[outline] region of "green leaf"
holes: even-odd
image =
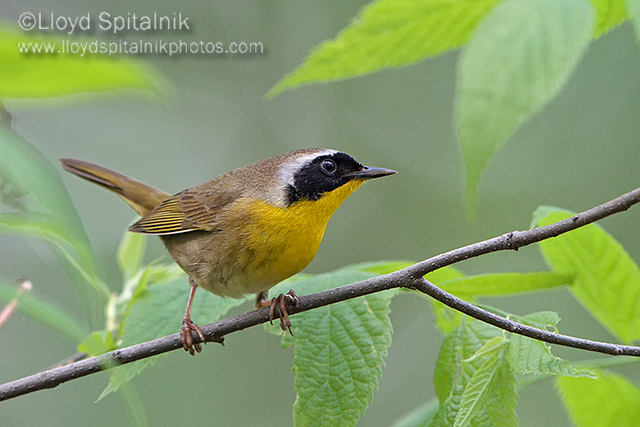
[[[460,311],[451,308],[441,302],[431,298],[430,303],[432,307],[435,319],[436,326],[444,336],[450,333],[459,326],[464,316]],[[471,303],[475,303],[475,299],[472,297],[467,297],[464,301]]]
[[[144,359],[122,366],[115,367],[110,370],[109,382],[105,388],[98,397],[95,402],[96,403],[114,392],[119,392],[122,386],[129,384],[132,380],[148,367],[154,364],[162,355],[151,357]]]
[[[615,27],[629,19],[629,17],[625,3],[625,0],[590,0],[596,12],[596,22],[594,36],[596,38],[602,36]]]
[[[640,0],[627,0],[627,8],[632,20],[637,40],[640,44]]]
[[[346,301],[298,314],[292,319],[294,336],[294,385],[297,395],[293,408],[294,425],[299,426],[314,424],[331,425],[354,425],[371,402],[391,339],[392,328],[389,318],[389,304],[395,292],[391,290]],[[308,294],[369,278],[375,275],[349,267],[334,272],[318,275],[298,282],[295,290],[300,294]]]
[[[190,289],[185,279],[148,286],[142,295],[137,298],[137,302],[130,308],[128,316],[124,320],[122,334],[118,343],[119,348],[154,339],[179,332]],[[191,313],[192,318],[197,324],[202,325],[216,321],[223,316],[232,308],[244,303],[245,299],[227,299],[216,296],[201,289],[195,296]],[[131,380],[158,359],[160,355],[115,368],[110,378],[109,383],[98,399],[99,400],[118,389],[121,385]]]
[[[517,318],[517,321],[537,328],[551,331],[558,332],[557,326],[561,319],[558,313],[551,311],[543,311],[539,312],[533,313]],[[522,335],[514,334],[520,336]]]
[[[83,341],[77,346],[78,352],[87,353],[90,357],[102,354],[106,352],[114,350],[116,348],[113,336],[110,331],[94,331]]]
[[[407,65],[457,47],[465,43],[478,22],[499,0],[378,0],[366,6],[356,20],[333,39],[325,42],[315,49],[295,71],[286,76],[269,91],[267,97],[271,98],[287,90],[307,84],[341,79],[370,73],[386,68],[394,68]]]
[[[435,426],[449,426],[455,422],[462,404],[465,391],[470,383],[476,387],[484,376],[483,372],[472,382],[473,375],[495,355],[500,353],[499,372],[496,378],[496,388],[486,395],[482,394],[481,401],[475,402],[467,390],[466,408],[478,402],[480,407],[473,408],[471,420],[476,425],[491,425],[494,420],[496,425],[513,425],[511,420],[515,419],[515,407],[517,399],[513,377],[508,368],[504,369],[501,365],[505,363],[502,355],[505,349],[503,333],[497,328],[464,316],[461,324],[445,338],[438,357],[434,374],[434,383],[440,406],[435,418],[430,425]]]
[[[143,270],[139,270],[131,277],[126,280],[120,293],[112,295],[107,305],[106,312],[106,322],[107,330],[113,333],[118,339],[121,335],[123,322],[128,315],[132,306],[137,302],[138,298],[145,293],[147,285],[150,284],[149,278],[150,274],[150,266]]]
[[[22,236],[38,238],[48,242],[59,252],[73,270],[80,275],[84,282],[79,283],[80,289],[85,289],[84,281],[91,286],[99,295],[106,296],[109,292],[107,286],[98,276],[92,261],[82,263],[77,255],[71,255],[69,244],[70,243],[68,230],[65,230],[53,215],[30,212],[23,212],[18,214],[12,213],[0,213],[0,233]],[[84,261],[88,261],[91,255],[87,247],[80,247],[76,254],[81,250],[84,254]],[[85,245],[80,242],[80,246]]]
[[[463,391],[459,408],[456,415],[454,426],[459,427],[474,425],[487,419],[493,421],[493,416],[497,415],[500,423],[493,422],[492,425],[517,425],[517,418],[514,413],[517,405],[517,395],[515,391],[515,381],[513,376],[510,372],[504,356],[505,345],[508,341],[503,337],[498,336],[486,342],[474,357],[480,357],[485,361],[479,368],[473,371]],[[503,394],[506,399],[500,401],[503,405],[496,406],[496,398],[502,397]],[[504,416],[507,412],[511,416]]]
[[[598,371],[598,379],[560,377],[556,378],[556,387],[571,418],[576,425],[580,427],[623,426],[636,426],[640,417],[640,391],[637,386],[633,384],[623,376],[605,371]]]
[[[442,283],[441,288],[452,294],[469,296],[502,296],[512,294],[539,291],[561,286],[570,282],[572,276],[567,276],[552,272],[528,272],[526,273],[506,273],[486,274],[464,277],[455,279]]]
[[[14,285],[0,283],[0,302],[7,304],[15,298],[19,298],[16,310],[26,316],[46,326],[67,336],[76,343],[82,342],[89,333],[89,330],[78,320],[72,315],[59,307],[54,303],[41,296],[37,296],[32,293],[23,294],[18,296],[17,287]]]
[[[512,334],[509,339],[510,343],[507,354],[509,363],[512,371],[515,375],[561,375],[566,376],[595,378],[595,374],[591,370],[575,366],[573,363],[554,356],[551,352],[551,347],[544,342],[516,334]],[[522,323],[536,327],[540,329],[547,330],[551,329],[557,332],[556,327],[560,319],[556,313],[552,312],[539,312],[522,317],[517,320]]]
[[[99,278],[91,246],[79,216],[57,170],[39,150],[9,128],[0,125],[0,187],[7,186],[22,196],[20,200],[23,207],[18,213],[14,212],[1,213],[0,226],[2,232],[25,234],[46,240],[53,244],[82,276],[99,296],[106,298],[110,293],[109,289]],[[86,283],[77,284],[81,295],[86,295]]]
[[[117,258],[120,269],[125,277],[126,278],[132,277],[137,271],[141,269],[142,264],[142,260],[144,253],[146,240],[146,236],[137,233],[125,232],[125,233],[117,251]]]
[[[111,91],[118,88],[130,88],[150,90],[156,90],[158,78],[150,68],[128,59],[99,54],[81,55],[60,53],[52,54],[22,54],[19,50],[29,44],[49,44],[56,50],[61,49],[62,39],[36,37],[15,31],[8,27],[0,27],[0,61],[3,65],[0,69],[0,98],[43,98],[78,93]],[[74,39],[73,42],[87,43],[92,40]]]
[[[514,376],[506,362],[504,353],[493,356],[498,359],[495,371],[489,378],[490,382],[487,389],[484,399],[483,409],[488,418],[488,425],[493,426],[518,426],[519,424],[516,412],[518,398],[515,380]],[[481,415],[475,418],[485,422],[486,418]],[[486,370],[490,370],[494,368],[485,362]],[[482,376],[477,374],[480,378],[487,377],[486,372]],[[465,400],[463,395],[463,404],[464,406]],[[472,426],[475,420],[471,420]]]
[[[467,207],[471,213],[475,207],[477,188],[482,172],[493,155],[514,134],[516,130],[560,91],[585,50],[593,32],[594,22],[592,7],[584,0],[506,0],[495,7],[479,25],[463,52],[459,67],[457,110],[459,137],[463,152],[467,178]]]
[[[390,427],[420,427],[428,425],[434,417],[437,411],[438,411],[439,403],[437,399],[433,399],[412,410],[395,421]]]
[[[547,222],[546,218],[560,212],[569,214],[569,211],[557,207],[541,205],[536,208],[536,209],[532,214],[532,220],[529,228],[535,228],[544,226]]]
[[[619,243],[610,235],[596,224],[591,224],[554,238],[540,242],[539,246],[546,261],[551,268],[559,274],[576,277],[570,289],[573,294],[608,330],[627,343],[640,338],[640,307],[637,302],[640,301],[640,272],[637,265]],[[534,215],[539,219],[538,226],[544,226],[572,216],[572,212],[542,208]]]

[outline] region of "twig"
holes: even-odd
[[[549,343],[613,355],[640,356],[640,347],[621,345],[578,338],[548,331],[519,323],[505,318],[468,303],[452,295],[447,293],[425,279],[416,285],[416,289],[429,295],[435,299],[444,303],[450,307],[479,320],[510,332],[533,338],[542,341]]]
[[[515,249],[562,234],[626,209],[640,202],[640,187],[607,203],[547,226],[524,231],[516,231],[444,253],[395,272],[306,296],[300,297],[298,305],[290,309],[288,313],[293,314],[393,288],[404,287],[424,292],[447,305],[473,317],[508,331],[551,343],[609,354],[640,356],[640,347],[613,344],[582,339],[550,332],[514,322],[474,306],[440,289],[423,278],[427,273],[463,260],[499,250]],[[46,388],[52,388],[67,381],[120,365],[174,350],[182,347],[179,333],[117,350],[0,385],[0,400],[4,400]],[[206,325],[202,328],[207,341],[219,341],[223,336],[269,321],[268,308],[263,308]],[[194,342],[200,342],[199,338],[194,334]]]
[[[4,308],[0,313],[0,327],[1,329],[12,316],[17,308],[20,296],[32,290],[33,286],[31,282],[25,279],[18,279],[18,287],[17,296],[10,301]]]

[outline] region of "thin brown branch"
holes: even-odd
[[[524,231],[516,231],[447,252],[395,272],[340,287],[301,297],[297,306],[290,309],[288,313],[293,314],[385,290],[401,287],[411,288],[425,293],[453,308],[478,319],[508,331],[547,342],[606,354],[640,356],[640,347],[628,346],[587,340],[550,332],[515,322],[474,306],[444,291],[423,278],[427,273],[464,260],[500,250],[517,249],[524,246],[560,235],[624,210],[640,202],[640,187],[607,203],[547,226]],[[0,401],[47,388],[52,388],[67,381],[120,365],[174,350],[182,347],[179,333],[117,350],[17,380],[0,386]],[[220,341],[223,336],[269,321],[268,307],[208,324],[202,328],[207,341]],[[194,335],[194,342],[199,342],[199,338]]]
[[[416,289],[461,312],[484,322],[513,333],[525,336],[549,343],[613,355],[640,356],[640,347],[623,345],[589,340],[547,331],[513,321],[468,303],[452,295],[447,293],[425,279],[423,279],[416,285]]]

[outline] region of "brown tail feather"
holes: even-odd
[[[116,193],[136,211],[139,215],[143,216],[147,215],[150,211],[170,196],[169,194],[131,178],[125,176],[102,167],[83,161],[72,159],[60,159],[63,168],[67,171],[82,178],[106,188]]]

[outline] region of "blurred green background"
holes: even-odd
[[[303,59],[309,50],[344,27],[366,2],[218,1],[179,6],[166,0],[128,5],[125,1],[99,2],[5,0],[0,17],[12,25],[23,11],[75,16],[89,12],[164,14],[179,12],[191,17],[192,29],[189,33],[158,33],[149,38],[224,41],[261,41],[267,52],[255,56],[144,56],[170,83],[159,101],[130,92],[100,96],[63,97],[43,102],[6,101],[15,129],[53,160],[63,157],[81,158],[116,170],[173,193],[234,168],[290,150],[307,147],[329,147],[345,151],[364,163],[399,170],[399,175],[367,185],[345,203],[331,221],[321,248],[307,272],[318,273],[361,261],[391,259],[420,260],[455,247],[528,226],[533,210],[541,204],[582,211],[638,186],[640,147],[640,54],[629,22],[594,42],[560,95],[517,134],[509,145],[493,160],[482,184],[477,219],[469,224],[464,218],[462,170],[453,122],[457,51],[396,71],[295,90],[267,102],[263,94]],[[210,343],[195,359],[177,351],[162,359],[134,381],[152,425],[205,424],[227,426],[290,425],[293,399],[292,349],[281,350],[279,340],[255,328],[227,337],[225,348]],[[431,375],[442,338],[433,327],[430,307],[424,299],[403,295],[394,299],[391,312],[395,333],[378,391],[360,426],[384,426],[434,396]],[[93,404],[106,383],[106,376],[98,374],[0,404],[0,424],[10,426],[126,425],[131,422],[117,394]],[[114,255],[120,238],[135,214],[112,194],[65,174],[66,180],[94,245],[105,278],[115,290],[121,285]],[[73,342],[18,314],[0,332],[0,382],[6,382],[44,369],[75,352]],[[35,284],[35,290],[77,314],[82,313],[69,280],[50,247],[39,241],[1,235],[0,240],[0,277],[11,279],[26,276]],[[559,325],[563,333],[609,341],[612,337],[563,290],[514,298],[482,301],[517,314],[556,309],[564,319]],[[570,424],[549,380],[523,390],[518,410],[523,426]],[[526,248],[516,253],[497,253],[457,265],[466,273],[534,270],[546,268],[535,248]],[[636,232],[640,208],[600,222],[640,262],[640,250]],[[595,355],[556,347],[554,353],[572,360],[591,358]],[[166,255],[158,239],[149,238],[148,260]],[[633,364],[621,369],[638,382],[640,370]],[[235,312],[252,309],[248,304]]]

